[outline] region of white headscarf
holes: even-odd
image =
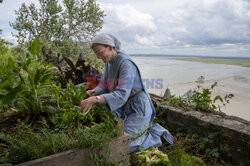
[[[117,52],[121,52],[121,44],[119,40],[117,38],[110,34],[105,33],[101,33],[103,34],[100,34],[94,37],[91,43],[91,49],[94,43],[95,44],[103,44],[113,46]]]

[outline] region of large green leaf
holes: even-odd
[[[30,53],[34,55],[38,55],[42,53],[40,48],[41,46],[41,44],[39,40],[37,39],[35,39],[31,44],[29,48]]]
[[[5,88],[8,87],[12,86],[14,84],[10,81],[12,80],[7,79],[1,82],[0,83],[0,90]]]
[[[8,69],[11,70],[9,69],[14,70],[15,65],[14,61],[10,58],[8,60]]]
[[[22,84],[21,84],[16,87],[8,90],[8,93],[3,97],[2,101],[7,104],[11,103],[16,97],[19,92],[21,92],[21,91],[23,88]]]
[[[34,85],[38,85],[42,74],[42,70],[41,72],[42,69],[37,69],[35,75],[34,81]]]

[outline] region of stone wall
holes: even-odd
[[[228,116],[224,114],[220,113],[214,113],[216,114],[194,111],[185,111],[180,109],[165,105],[161,104],[162,99],[158,96],[151,94],[151,97],[159,111],[157,112],[161,114],[160,118],[165,121],[168,128],[173,131],[177,128],[180,128],[186,130],[191,130],[196,132],[202,136],[207,136],[211,133],[218,133],[215,139],[216,139],[215,146],[220,144],[224,144],[228,145],[230,149],[229,152],[232,156],[233,164],[237,165],[242,161],[246,166],[250,164],[250,122],[240,118],[233,116]]]

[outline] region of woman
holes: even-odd
[[[156,112],[149,95],[143,84],[139,69],[129,56],[120,50],[121,45],[118,39],[109,34],[100,34],[93,39],[91,47],[99,59],[102,59],[105,64],[105,69],[100,83],[95,89],[87,91],[88,98],[81,101],[80,105],[84,112],[94,104],[99,103],[107,105],[111,112],[115,114],[116,116],[124,119],[124,130],[131,136],[130,141],[130,153],[134,152],[138,150],[145,150],[151,146],[158,147],[162,144],[160,137],[162,136],[171,144],[173,144],[173,138],[169,131],[158,124],[151,124],[155,117]]]

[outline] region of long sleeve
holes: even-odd
[[[112,112],[117,109],[122,107],[125,104],[129,97],[131,93],[131,90],[132,88],[137,75],[137,71],[136,68],[133,63],[128,60],[125,60],[121,65],[119,68],[119,74],[118,79],[119,85],[115,87],[114,91],[112,93],[106,94],[103,95],[111,111]]]

